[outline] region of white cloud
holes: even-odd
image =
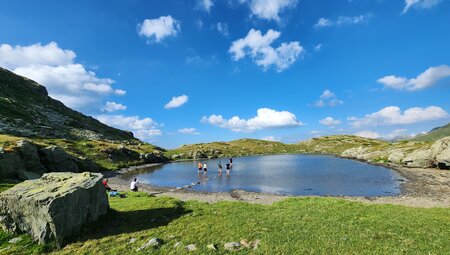
[[[234,116],[230,119],[226,120],[220,115],[203,116],[202,118],[202,122],[228,129],[229,129],[235,132],[253,132],[257,130],[269,128],[286,128],[299,126],[304,124],[298,120],[294,114],[287,111],[277,111],[272,109],[266,108],[261,108],[257,110],[257,116],[254,117],[247,120],[246,119],[242,119],[238,116]]]
[[[279,138],[272,136],[264,136],[266,137],[262,137],[261,140],[270,141],[279,141]]]
[[[111,115],[100,115],[96,117],[99,121],[103,123],[123,130],[132,131],[135,137],[145,141],[149,141],[156,136],[159,136],[163,133],[158,128],[158,124],[150,118],[144,118],[142,119],[137,116],[112,115]]]
[[[261,19],[270,20],[280,21],[279,14],[285,10],[294,8],[297,4],[298,0],[240,0],[241,3],[248,3],[252,15],[253,15]]]
[[[319,18],[319,19],[315,25],[314,26],[314,27],[319,28],[330,26],[332,25],[332,24],[331,20],[324,18]]]
[[[314,106],[319,107],[323,107],[328,106],[333,107],[338,105],[343,104],[343,101],[337,98],[337,97],[334,92],[333,92],[329,90],[325,90],[321,95],[318,100],[314,103]]]
[[[315,130],[311,130],[310,132],[309,130],[309,134],[316,135],[321,133],[321,131]]]
[[[0,45],[0,65],[18,74],[36,81],[46,87],[51,97],[61,101],[68,106],[80,110],[100,106],[103,98],[109,95],[124,95],[126,91],[113,88],[114,80],[106,78],[100,78],[93,72],[88,70],[82,65],[75,62],[76,55],[73,51],[61,49],[55,42],[51,42],[46,45],[39,43],[27,46],[12,46],[8,44],[4,44]]]
[[[314,48],[314,49],[316,52],[321,51],[323,45],[321,44],[317,44]]]
[[[440,3],[443,0],[405,0],[405,6],[402,13],[404,14],[404,13],[408,12],[410,8],[414,7],[415,8],[424,9],[428,9]]]
[[[128,108],[124,105],[119,103],[109,101],[108,100],[104,106],[103,106],[101,110],[105,112],[112,112],[121,110],[125,110]]]
[[[350,123],[353,127],[358,128],[365,126],[375,126],[392,125],[411,124],[415,123],[448,118],[449,114],[441,108],[436,106],[431,106],[424,108],[416,107],[410,108],[402,112],[398,106],[391,106],[381,109],[381,110],[371,114],[367,114],[364,118],[353,118]]]
[[[341,124],[341,120],[335,119],[331,117],[327,117],[319,121],[319,123],[326,126],[333,127],[337,125]]]
[[[191,134],[196,135],[201,134],[194,128],[181,128],[183,129],[178,129],[178,133],[185,134]]]
[[[287,43],[282,43],[278,48],[274,48],[270,45],[277,39],[278,39],[281,33],[270,29],[263,36],[260,30],[251,29],[246,36],[233,42],[229,50],[232,55],[233,60],[238,61],[247,56],[251,57],[254,62],[259,66],[262,66],[265,71],[271,66],[275,66],[278,72],[280,72],[287,68],[295,62],[303,51],[303,48],[298,41],[295,41]]]
[[[180,95],[182,96],[172,97],[171,101],[167,103],[164,107],[167,109],[170,109],[179,107],[188,102],[188,96],[186,95]]]
[[[446,65],[441,65],[439,66],[431,67],[426,70],[422,73],[416,77],[410,79],[393,75],[384,76],[376,81],[380,83],[387,87],[399,90],[403,90],[414,91],[424,89],[433,86],[441,80],[450,77],[450,66]]]
[[[366,138],[376,139],[380,138],[380,135],[376,132],[375,132],[368,130],[363,130],[365,131],[361,131],[354,134],[354,135]]]
[[[211,0],[197,0],[197,5],[196,9],[200,9],[205,11],[209,13],[211,9],[214,5],[213,1]]]
[[[138,32],[140,36],[146,36],[149,40],[153,40],[158,43],[162,41],[163,39],[171,36],[175,36],[179,33],[180,29],[180,23],[169,15],[167,16],[162,16],[158,18],[154,19],[145,19],[142,24],[139,24],[139,30]]]
[[[369,14],[360,15],[356,16],[340,16],[335,20],[333,20],[325,18],[320,18],[314,26],[316,28],[322,28],[326,27],[335,26],[350,25],[363,23],[368,22],[368,21],[372,16],[373,15],[369,13]]]
[[[219,22],[216,24],[216,28],[219,33],[225,37],[228,37],[229,36],[229,32],[228,25],[227,23],[223,23]]]

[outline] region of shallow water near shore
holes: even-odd
[[[144,168],[124,174],[120,177],[129,181],[136,177],[142,183],[163,187],[180,187],[200,182],[200,184],[195,185],[190,188],[197,191],[216,192],[227,192],[235,189],[284,195],[303,196],[301,195],[338,196],[392,196],[400,193],[400,182],[401,176],[393,170],[384,167],[372,165],[352,160],[323,155],[271,155],[265,156],[238,157],[233,159],[233,166],[228,177],[224,167],[229,158],[197,161],[191,161],[177,162]],[[206,175],[197,173],[197,162],[208,163],[208,171]],[[222,161],[223,168],[222,175],[218,174],[217,161]]]

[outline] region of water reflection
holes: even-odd
[[[140,170],[126,174],[122,178],[130,180],[136,176],[142,182],[164,187],[182,187],[188,184],[200,182],[200,184],[196,185],[191,189],[202,191],[221,192],[230,191],[234,189],[241,189],[251,191],[293,195],[330,195],[391,196],[399,193],[399,183],[395,180],[401,177],[397,173],[387,168],[365,164],[361,162],[321,155],[274,155],[270,156],[259,156],[235,158],[232,169],[228,171],[224,168],[221,174],[216,160],[203,160],[209,165],[207,174],[198,173],[197,161],[191,161],[171,163]],[[223,163],[228,159],[221,159]]]

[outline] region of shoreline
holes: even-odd
[[[140,190],[156,196],[170,196],[184,201],[191,200],[196,200],[211,203],[223,201],[238,201],[270,205],[275,202],[288,198],[319,197],[329,197],[374,204],[389,204],[423,208],[432,208],[437,207],[450,208],[450,171],[430,168],[409,168],[393,164],[382,164],[370,162],[349,158],[344,159],[355,160],[369,164],[388,168],[398,173],[404,180],[400,182],[400,187],[401,193],[394,196],[379,196],[375,197],[355,196],[299,196],[279,195],[267,193],[251,192],[243,190],[235,190],[228,192],[204,192],[187,189],[175,190],[165,187],[159,187],[148,184],[140,183]],[[168,162],[148,164],[120,169],[119,171],[102,173],[110,180],[110,186],[121,191],[129,191],[129,182],[120,177],[124,174],[144,168],[163,164],[177,162],[175,161]],[[329,155],[335,157],[342,158],[335,155]]]

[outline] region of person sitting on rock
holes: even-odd
[[[131,182],[130,187],[131,191],[137,192],[138,190],[138,183],[139,183],[137,179],[138,178],[133,178],[135,179]]]

